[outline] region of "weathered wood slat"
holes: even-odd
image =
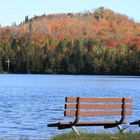
[[[122,102],[122,98],[95,98],[91,97],[93,98],[82,97],[81,99],[80,97],[80,102]],[[77,98],[73,97],[66,97],[65,101],[66,99],[66,102],[76,102],[77,100]],[[128,102],[132,102],[132,98],[125,98],[125,101]]]
[[[118,122],[114,121],[95,121],[97,122],[89,121],[91,122],[87,121],[81,121],[83,122],[79,122],[76,124],[74,125],[83,125],[81,126],[88,125],[86,126],[93,125],[102,125],[105,124],[103,125],[110,124],[115,124]],[[59,126],[60,125],[70,125],[73,123],[71,122],[60,122]],[[123,123],[125,123],[124,121]],[[55,125],[55,124],[54,123],[54,125]]]
[[[78,122],[78,123],[74,125],[76,126],[98,126],[109,125],[113,124],[111,125],[118,123],[115,121],[100,121],[92,122],[94,121],[88,122],[90,121],[83,121],[85,122],[81,121],[83,122]],[[48,127],[52,127],[65,126],[69,126],[73,124],[73,122],[60,122],[56,123],[48,124]],[[122,124],[124,123],[126,122],[122,122]]]
[[[79,105],[80,109],[122,109],[122,104],[81,104]],[[76,109],[76,104],[65,104],[65,109]],[[132,107],[132,105],[130,104],[125,104],[125,108],[127,109],[131,109]]]
[[[122,115],[122,111],[95,111],[93,112],[94,111],[87,112],[89,111],[84,112],[86,111],[81,111],[80,113],[79,111],[79,116],[121,116]],[[64,116],[76,116],[76,111],[65,111],[64,114]],[[128,116],[132,115],[132,113],[129,109],[128,111],[126,111],[125,115]]]

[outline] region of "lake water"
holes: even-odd
[[[130,97],[134,98],[133,105],[133,116],[128,118],[128,121],[137,120],[135,119],[140,119],[140,77],[118,76],[86,76],[64,75],[23,75],[1,74],[0,77],[0,137],[9,137],[15,139],[21,137],[27,137],[31,139],[35,139],[39,140],[44,139],[49,139],[53,136],[60,133],[67,132],[67,130],[57,130],[57,128],[48,128],[47,125],[49,123],[63,121],[66,119],[63,117],[64,105],[64,100],[66,96],[78,96],[93,97],[93,96],[100,97]],[[101,127],[91,127],[90,129],[86,128],[78,128],[82,131],[90,130],[90,132],[102,132],[117,131],[116,128],[105,130]],[[131,126],[128,130],[140,130],[137,126]]]

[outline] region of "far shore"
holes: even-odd
[[[59,76],[63,75],[67,75],[82,76],[111,76],[120,77],[118,76],[122,77],[125,76],[128,77],[126,76],[131,77],[140,77],[140,75],[133,74],[135,75],[131,74],[94,74],[80,73],[75,73],[77,74],[73,73],[12,73],[4,71],[5,72],[1,72],[0,74],[3,75],[61,75]]]

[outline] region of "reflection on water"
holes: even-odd
[[[55,128],[48,128],[47,125],[49,123],[66,120],[70,119],[68,118],[65,119],[63,115],[64,107],[64,101],[66,96],[84,96],[91,97],[89,96],[104,97],[130,97],[134,98],[133,107],[133,117],[129,117],[128,121],[139,119],[140,113],[140,78],[138,77],[114,76],[84,76],[62,75],[8,75],[10,74],[4,75],[0,75],[0,136],[7,137],[14,137],[27,136],[31,139],[44,139],[44,138],[48,139],[52,136],[66,131],[68,130],[59,131]],[[95,132],[97,131],[104,132],[106,131],[101,127],[97,128],[91,127],[90,131]],[[136,130],[135,129],[139,130],[138,127],[131,127],[130,129]],[[79,128],[82,130],[88,130],[85,128]]]

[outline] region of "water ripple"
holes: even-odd
[[[62,75],[0,75],[0,132],[0,136],[7,137],[11,137],[9,138],[16,137],[26,136],[32,139],[37,139],[37,140],[45,138],[48,139],[54,135],[59,134],[65,131],[58,131],[57,128],[48,128],[47,125],[49,123],[63,121],[67,121],[74,120],[74,118],[68,118],[64,117],[64,101],[66,96],[83,96],[90,97],[88,96],[105,97],[130,97],[134,98],[133,105],[133,116],[128,118],[128,122],[139,119],[140,114],[139,109],[140,111],[140,97],[139,99],[140,91],[140,77],[110,76],[84,76]],[[88,130],[95,132],[106,131],[102,128],[92,127]],[[134,127],[129,128],[133,130],[139,130]],[[85,130],[85,128],[81,126],[80,130]],[[115,129],[107,130],[108,131],[116,131]],[[87,120],[91,118],[86,118]],[[66,132],[70,130],[65,130]]]

